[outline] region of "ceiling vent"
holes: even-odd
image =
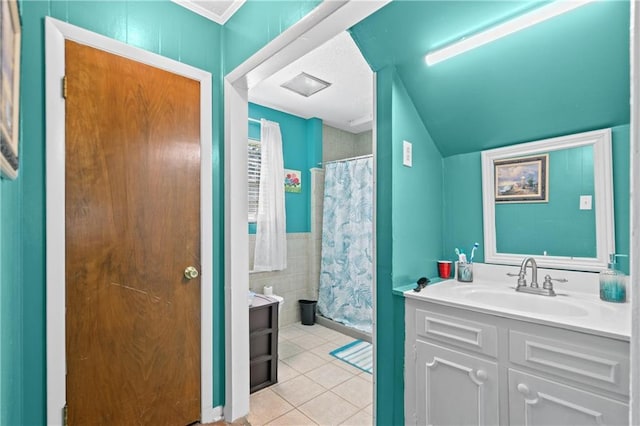
[[[305,97],[309,97],[314,94],[330,86],[330,83],[303,72],[280,86],[287,89],[288,89]]]

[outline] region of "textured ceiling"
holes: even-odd
[[[424,55],[431,50],[488,27],[541,4],[529,2],[443,1],[394,1],[352,28],[352,35],[371,67],[378,70],[390,65],[395,66],[425,125],[444,156],[476,151],[530,140],[629,123],[629,3],[622,1],[596,2],[430,67],[425,64]]]
[[[326,124],[355,134],[372,129],[373,107],[373,74],[348,32],[343,32],[331,40],[294,62],[249,90],[249,100],[254,103],[290,113],[305,118],[318,117]],[[279,86],[284,83],[301,73],[301,71],[331,83],[331,86],[307,98]]]

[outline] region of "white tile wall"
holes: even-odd
[[[364,132],[359,134],[353,134],[327,125],[323,125],[323,162],[371,154],[373,146],[371,131]]]
[[[273,293],[284,297],[284,304],[281,312],[280,323],[283,326],[301,321],[298,304],[298,299],[307,299],[316,300],[318,296],[310,292],[308,284],[309,276],[309,257],[310,233],[287,233],[287,268],[283,271],[250,273],[249,280],[250,289],[257,293],[263,293],[263,286],[273,286]],[[250,254],[250,268],[252,270],[255,247],[255,235],[249,235]]]
[[[311,170],[311,231],[309,245],[309,255],[308,257],[309,271],[308,285],[310,294],[318,294],[318,290],[320,271],[321,250],[322,240],[322,228],[324,189],[324,170],[319,168],[315,168]]]
[[[362,155],[371,154],[373,149],[373,136],[371,130],[356,135],[356,143],[359,147],[359,149],[364,150],[368,151],[363,153],[357,155]]]

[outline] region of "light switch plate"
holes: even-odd
[[[580,210],[592,210],[592,196],[590,195],[581,195],[580,198]]]
[[[403,165],[408,167],[412,167],[412,145],[411,143],[407,141],[403,141]]]

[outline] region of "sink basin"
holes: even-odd
[[[467,289],[467,291],[461,292],[464,298],[474,302],[501,308],[541,314],[546,315],[579,317],[588,315],[588,310],[577,304],[572,302],[554,297],[535,295],[521,293],[500,291],[485,289]]]
[[[630,319],[631,307],[629,303],[607,303],[600,300],[594,289],[593,277],[585,277],[592,281],[587,283],[591,287],[591,291],[577,291],[565,286],[557,288],[555,297],[515,292],[515,283],[511,282],[483,280],[478,279],[471,283],[464,283],[453,280],[448,280],[429,285],[420,292],[409,290],[404,292],[406,299],[413,299],[412,303],[427,302],[488,315],[492,315],[540,324],[544,324],[575,331],[584,332],[626,341],[630,338]]]

